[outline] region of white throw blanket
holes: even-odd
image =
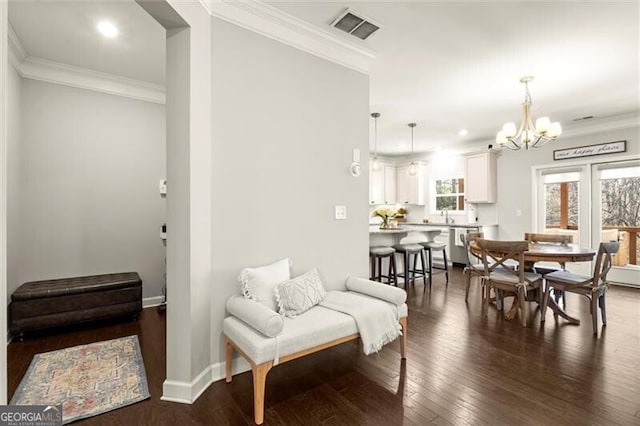
[[[386,344],[394,340],[401,335],[401,326],[395,314],[387,302],[352,293],[337,291],[329,291],[319,305],[352,316],[356,322],[363,345],[363,350],[366,355],[377,352]]]

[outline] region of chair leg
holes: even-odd
[[[393,277],[393,285],[397,287],[398,285],[397,268],[395,256],[393,253],[390,258],[390,269],[391,271],[391,267],[393,271],[391,276]]]
[[[443,254],[444,266],[446,281],[446,285],[448,288],[449,273],[448,262],[447,258],[446,249],[443,249]]]
[[[421,265],[422,269],[422,273],[423,283],[426,288],[427,282],[427,275],[425,259],[424,255],[424,251],[423,249],[420,253]]]
[[[483,314],[486,318],[488,315],[488,313],[490,301],[490,294],[491,288],[490,284],[486,281],[483,292],[484,299],[483,302]]]
[[[415,252],[413,256],[413,260],[412,279],[414,285],[415,283],[417,271],[417,268],[418,254],[416,253]]]
[[[409,268],[410,261],[410,257],[408,252],[405,252],[404,255],[404,279],[405,289],[408,290],[409,280],[409,272],[410,266]]]
[[[599,296],[599,302],[601,313],[603,326],[606,326],[607,321],[606,318],[606,310],[605,299],[605,295],[604,293]]]
[[[382,258],[381,256],[377,256],[377,266],[378,282],[382,282]]]
[[[233,350],[233,346],[229,338],[226,335],[224,339],[225,341],[225,367],[226,377],[225,379],[226,383],[230,383],[232,380],[232,368]]]
[[[527,318],[528,314],[527,311],[527,307],[525,299],[525,295],[524,291],[518,291],[517,295],[519,300],[520,308],[520,321],[522,326],[526,328],[527,322]]]
[[[429,259],[428,262],[429,283],[429,285],[430,290],[432,285],[433,269],[433,252],[430,247],[428,250]]]
[[[407,317],[403,317],[405,318],[400,318],[400,323],[402,327],[401,346],[401,359],[406,359],[407,353],[407,336],[408,332],[407,321]]]
[[[595,337],[597,337],[598,333],[598,317],[597,302],[598,298],[596,294],[592,294],[590,298],[591,306],[591,311],[593,327],[593,332]]]
[[[469,301],[468,300],[469,293],[471,281],[471,274],[469,270],[465,268],[464,272],[463,270],[463,274],[465,277],[465,302]]]
[[[375,280],[375,256],[371,255],[370,256],[370,268],[371,266],[370,280]]]
[[[271,369],[274,362],[270,361],[252,367],[254,399],[254,420],[256,424],[261,425],[264,421],[264,412],[266,376],[270,369]]]

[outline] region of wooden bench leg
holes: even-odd
[[[226,383],[230,383],[232,380],[232,369],[233,349],[234,351],[233,345],[230,340],[226,335],[224,339],[225,341],[225,357]]]
[[[270,361],[252,367],[253,379],[254,407],[254,420],[256,424],[261,425],[264,421],[264,412],[266,376],[270,369],[271,369],[274,362]]]
[[[407,317],[405,317],[400,319],[400,323],[402,327],[401,348],[401,359],[406,359],[407,351],[407,335],[408,331],[407,322]]]

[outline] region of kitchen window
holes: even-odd
[[[445,209],[451,211],[464,211],[465,207],[464,198],[464,178],[451,178],[449,179],[440,179],[435,181],[435,200],[436,212]]]

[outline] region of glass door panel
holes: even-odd
[[[609,275],[610,280],[633,285],[640,285],[640,269],[638,261],[640,256],[640,161],[635,161],[621,162],[592,165],[592,197],[594,205],[593,212],[592,244],[595,248],[602,241],[618,240],[620,244],[620,249],[614,260],[614,267]]]
[[[588,168],[579,166],[568,169],[550,169],[540,170],[538,176],[537,209],[536,232],[567,235],[571,236],[573,244],[580,246],[590,246],[589,239],[589,227],[590,221]],[[590,275],[591,264],[587,262],[566,264],[567,269],[575,273]]]

